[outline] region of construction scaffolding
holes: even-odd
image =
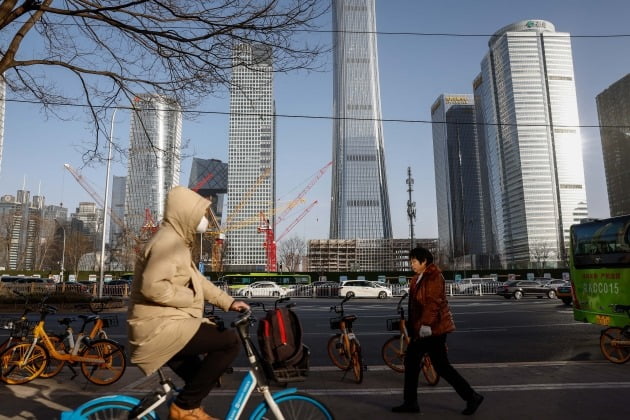
[[[308,240],[308,263],[310,271],[335,272],[359,272],[382,271],[409,271],[409,250],[410,243],[409,239],[353,239],[347,240],[335,239],[327,240]],[[415,239],[416,246],[422,246],[428,249],[436,256],[438,255],[438,239]]]

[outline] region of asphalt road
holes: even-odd
[[[627,418],[630,414],[630,365],[615,365],[603,359],[598,344],[600,327],[573,321],[571,310],[558,300],[540,299],[507,300],[496,296],[451,298],[451,305],[458,331],[448,336],[449,358],[475,388],[487,397],[475,417],[485,419],[594,419]],[[389,408],[401,402],[402,375],[389,370],[380,359],[380,347],[391,334],[385,327],[387,318],[396,316],[396,299],[382,300],[352,300],[346,304],[346,311],[360,316],[354,329],[361,342],[368,367],[363,384],[358,385],[330,364],[326,352],[326,343],[332,332],[329,327],[329,306],[341,303],[339,299],[293,299],[305,331],[304,341],[311,349],[311,373],[308,379],[296,385],[326,403],[338,419],[377,418],[411,418],[411,415],[394,415]],[[94,386],[80,376],[71,381],[69,369],[53,379],[38,379],[22,386],[1,386],[0,391],[0,419],[50,419],[59,417],[59,412],[101,395],[121,393],[140,397],[154,388],[154,377],[147,378],[131,365],[118,383],[105,387]],[[421,381],[420,390],[423,418],[460,418],[464,404],[443,380],[435,387],[430,387]],[[215,390],[205,402],[207,409],[217,415],[224,414],[243,374],[245,360],[241,355],[235,364],[235,373],[224,377],[223,386]],[[124,312],[119,312],[120,326],[110,331],[113,338],[125,343]],[[225,315],[226,323],[232,319],[232,315]],[[164,417],[164,409],[157,412]],[[49,325],[55,325],[53,316]]]

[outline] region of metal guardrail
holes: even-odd
[[[32,283],[28,284],[0,283],[0,295],[2,289],[15,290],[22,293],[43,295],[58,292],[63,293],[72,292],[83,293],[94,297],[98,296],[99,283],[90,284],[78,283],[64,283],[50,284]],[[481,296],[491,294],[496,294],[496,287],[502,283],[496,282],[473,284],[463,284],[447,281],[446,286],[446,292],[448,296]],[[338,287],[302,285],[284,287],[288,290],[288,296],[297,297],[338,297]],[[125,298],[129,296],[130,290],[129,285],[103,285],[103,296],[113,296]],[[392,284],[387,286],[392,290],[393,296],[400,296],[409,289],[407,285]],[[239,297],[237,289],[224,287],[225,291],[232,296]]]

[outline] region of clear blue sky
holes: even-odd
[[[482,34],[490,35],[503,26],[524,19],[544,19],[553,23],[557,31],[580,35],[630,34],[630,3],[626,0],[531,0],[526,2],[509,0],[442,0],[438,2],[421,0],[378,0],[377,5],[377,30],[383,32]],[[488,37],[462,37],[395,35],[379,35],[378,40],[382,110],[383,119],[430,120],[430,106],[441,93],[472,93],[472,80],[480,72],[480,62],[487,50]],[[81,166],[81,148],[92,141],[90,127],[86,125],[84,115],[77,111],[76,121],[62,121],[46,117],[36,106],[8,102],[6,108],[4,154],[0,175],[0,194],[15,194],[26,178],[26,188],[36,195],[40,187],[48,203],[63,204],[73,212],[79,201],[92,201],[90,197],[62,167],[66,162],[77,168]],[[409,237],[409,227],[406,215],[406,170],[410,165],[416,182],[413,198],[417,203],[416,237],[437,237],[437,231],[431,127],[428,123],[384,123],[384,133],[388,184],[394,236],[400,238]],[[332,123],[325,119],[277,118],[277,198],[285,202],[295,197],[332,157]],[[615,38],[573,38],[574,69],[581,125],[598,125],[595,96],[630,71],[630,37]],[[332,57],[326,56],[324,71],[317,73],[278,74],[274,81],[277,113],[295,115],[332,116]],[[182,164],[181,184],[187,184],[192,156],[227,160],[228,116],[202,115],[194,121],[184,121],[183,138],[188,144]],[[589,212],[592,217],[604,217],[609,215],[599,132],[597,128],[586,128],[582,130],[584,163]],[[279,234],[314,199],[319,203],[287,236],[298,235],[307,239],[328,237],[330,187],[331,178],[329,170],[308,194],[305,202],[277,230]],[[114,135],[116,141],[125,144],[129,137],[129,114],[120,110],[116,117]],[[82,169],[83,175],[92,182],[95,189],[104,192],[105,166]],[[211,98],[199,108],[204,111],[229,112],[229,99],[225,94],[223,98]],[[119,162],[113,165],[113,175],[126,175],[126,166]],[[328,43],[331,34],[312,34]],[[324,28],[330,28],[330,15]]]

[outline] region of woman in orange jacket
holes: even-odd
[[[405,357],[404,404],[392,408],[392,412],[420,412],[417,392],[419,375],[421,367],[420,359],[427,352],[438,374],[447,381],[467,404],[461,414],[468,415],[473,414],[485,398],[474,391],[468,383],[453,367],[450,363],[447,356],[446,340],[447,334],[456,330],[446,296],[444,279],[440,270],[433,262],[433,255],[426,249],[419,246],[410,251],[410,265],[415,274],[410,283],[408,310],[409,318],[408,322],[411,339]]]

